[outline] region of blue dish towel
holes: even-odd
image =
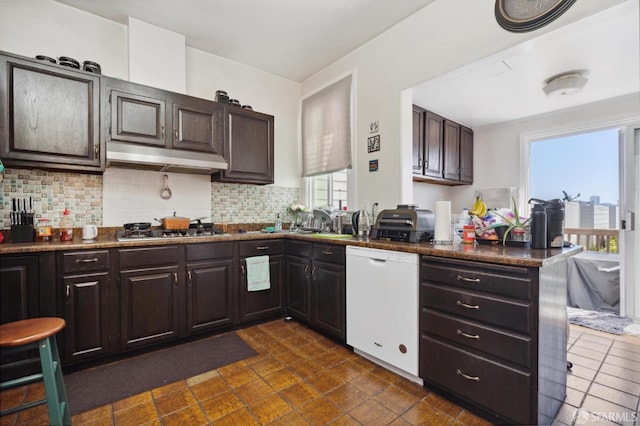
[[[270,288],[270,280],[269,255],[265,255],[246,258],[247,272],[247,287],[248,291],[258,291],[265,290]]]

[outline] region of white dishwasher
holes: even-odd
[[[419,321],[419,256],[415,254],[353,246],[346,246],[346,312],[347,344],[351,345],[357,353],[415,382],[422,384],[422,380],[418,377]]]

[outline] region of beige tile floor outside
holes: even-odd
[[[487,421],[434,393],[378,366],[298,323],[278,320],[240,330],[236,332],[258,352],[256,356],[189,379],[166,385],[90,411],[72,417],[73,425],[383,425],[488,425]],[[638,411],[640,388],[640,337],[617,336],[571,325],[568,359],[575,365],[568,376],[567,397],[555,420],[557,425],[604,424],[622,424],[640,426]],[[0,405],[5,409],[23,402],[43,397],[43,385],[31,385],[0,393]],[[46,406],[41,406],[24,412],[1,418],[0,425],[48,425]]]

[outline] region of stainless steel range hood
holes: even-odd
[[[228,164],[221,155],[209,153],[193,151],[175,150],[111,141],[107,143],[106,161],[107,167],[120,167],[167,172],[172,172],[198,174],[211,174],[217,171],[228,169]]]

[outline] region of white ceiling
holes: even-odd
[[[398,1],[360,0],[122,0],[56,0],[63,3],[126,25],[128,16],[185,35],[186,45],[296,81],[301,81],[357,48],[424,7],[435,0],[404,0]]]
[[[414,103],[473,128],[537,115],[635,93],[640,97],[640,56],[639,1],[632,0],[610,8],[591,16],[564,26],[509,49],[458,69],[414,88],[413,99]],[[547,97],[542,90],[545,80],[555,75],[572,70],[583,70],[589,80],[581,92],[569,95]]]
[[[640,92],[640,41],[638,0],[622,0],[621,4],[541,35],[522,44],[424,83],[414,89],[413,102],[472,128],[518,119],[628,94]],[[185,35],[187,45],[296,81],[302,81],[436,0],[181,0],[55,0],[126,25],[128,16]],[[552,75],[571,70],[586,70],[589,81],[583,91],[575,95],[547,98],[542,91],[543,81]]]

